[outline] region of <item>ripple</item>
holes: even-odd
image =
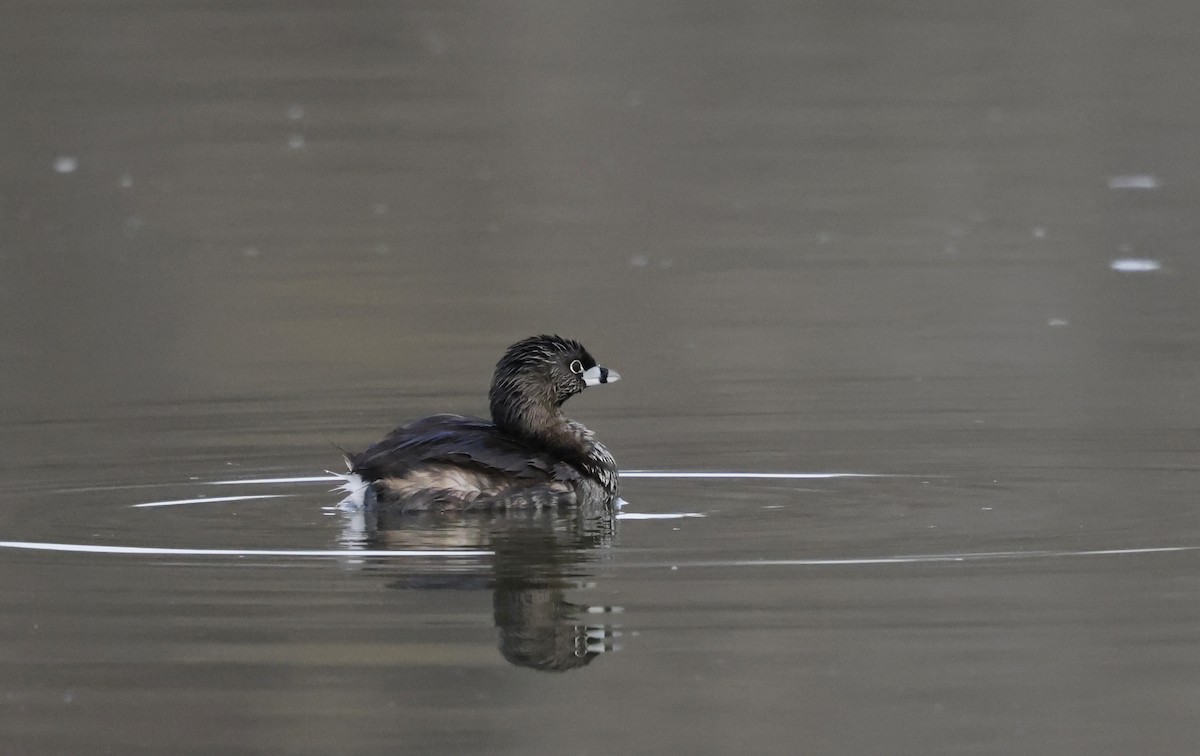
[[[691,568],[826,567],[831,566],[862,566],[904,564],[955,563],[979,561],[1021,560],[1108,556],[1155,555],[1200,551],[1200,545],[1155,547],[1049,551],[1007,551],[836,558],[741,560],[722,560],[622,565],[626,568],[669,568],[673,570]],[[162,555],[177,556],[337,558],[373,556],[417,557],[468,557],[493,556],[493,551],[474,549],[378,550],[366,549],[244,549],[170,548],[40,542],[0,541],[0,548],[43,551],[153,556]]]
[[[0,541],[0,548],[63,552],[138,555],[214,556],[308,557],[387,556],[418,557],[441,556],[463,557],[468,556],[489,556],[495,553],[489,550],[449,549],[421,550],[390,550],[344,549],[336,550],[304,549],[300,550],[184,548],[141,547],[92,544],[9,541]]]
[[[725,471],[682,471],[632,470],[620,472],[620,478],[681,479],[799,479],[878,478],[915,477],[910,475],[843,472],[751,472]],[[336,474],[321,476],[261,478],[207,481],[206,485],[254,485],[323,482],[341,482],[345,478]]]
[[[743,560],[705,560],[621,565],[628,569],[787,568],[949,563],[1050,559],[1085,557],[1152,555],[1200,551],[1197,545],[1131,548],[1105,548],[1070,550],[962,552],[843,557]],[[34,541],[0,541],[0,549],[142,556],[253,557],[271,558],[420,557],[491,557],[495,552],[483,549],[363,549],[355,548],[321,549],[203,548],[136,546]],[[771,472],[634,470],[621,473],[626,478],[712,480],[809,480],[813,479],[931,477],[925,476],[848,472]],[[318,476],[270,477],[209,481],[188,481],[188,485],[278,485],[341,482],[342,476],[330,474]],[[129,505],[137,509],[285,498],[294,494],[247,494],[152,501]],[[706,517],[702,512],[639,513],[622,511],[617,516],[623,520],[661,520]],[[107,489],[147,487],[132,485]]]
[[[261,494],[257,495],[226,496],[220,497],[203,497],[188,499],[157,501],[130,505],[134,508],[146,508],[172,506],[203,503],[211,503],[263,499],[283,498],[289,496],[286,494]]]

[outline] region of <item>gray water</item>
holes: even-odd
[[[280,4],[56,2],[0,4],[0,603],[0,739],[4,753],[469,753],[1174,754],[1200,751],[1200,401],[1200,182],[1200,5],[1176,0],[1124,6],[1083,3],[400,3]],[[491,365],[511,341],[541,331],[577,337],[624,379],[568,404],[629,470],[876,474],[857,478],[624,479],[625,514],[700,516],[596,522],[572,513],[418,520],[368,534],[317,477],[400,421],[439,411],[481,413]],[[268,497],[142,507],[136,504],[245,496]],[[1113,261],[1133,258],[1156,270],[1120,272]]]

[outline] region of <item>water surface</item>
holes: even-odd
[[[1191,753],[1200,743],[1198,671],[1200,358],[1195,71],[1200,27],[1195,5],[1165,0],[1132,10],[1079,4],[924,3],[912,8],[781,3],[730,4],[344,3],[336,7],[138,3],[7,3],[0,11],[0,316],[0,541],[149,549],[128,554],[0,548],[0,736],[8,753],[79,753]],[[569,404],[628,470],[875,474],[861,478],[626,478],[626,514],[704,516],[600,521],[570,513],[422,520],[368,533],[323,481],[243,482],[317,476],[400,421],[438,411],[481,413],[491,366],[509,342],[548,330],[577,338],[624,379]]]

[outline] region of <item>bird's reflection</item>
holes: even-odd
[[[512,664],[542,671],[565,671],[585,666],[600,654],[616,650],[616,633],[610,616],[621,611],[619,607],[585,605],[566,600],[567,591],[589,587],[590,565],[603,558],[615,535],[616,521],[613,508],[606,504],[588,508],[439,513],[392,513],[369,509],[355,514],[348,524],[343,538],[368,549],[482,548],[494,552],[490,562],[475,560],[439,560],[395,579],[388,586],[397,589],[443,589],[480,590],[490,588],[493,595],[493,615],[502,656]]]

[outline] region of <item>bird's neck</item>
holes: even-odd
[[[581,454],[584,450],[582,440],[573,423],[567,418],[555,401],[553,394],[538,395],[523,386],[492,385],[490,396],[492,418],[497,427],[510,435],[531,441],[560,453]]]

